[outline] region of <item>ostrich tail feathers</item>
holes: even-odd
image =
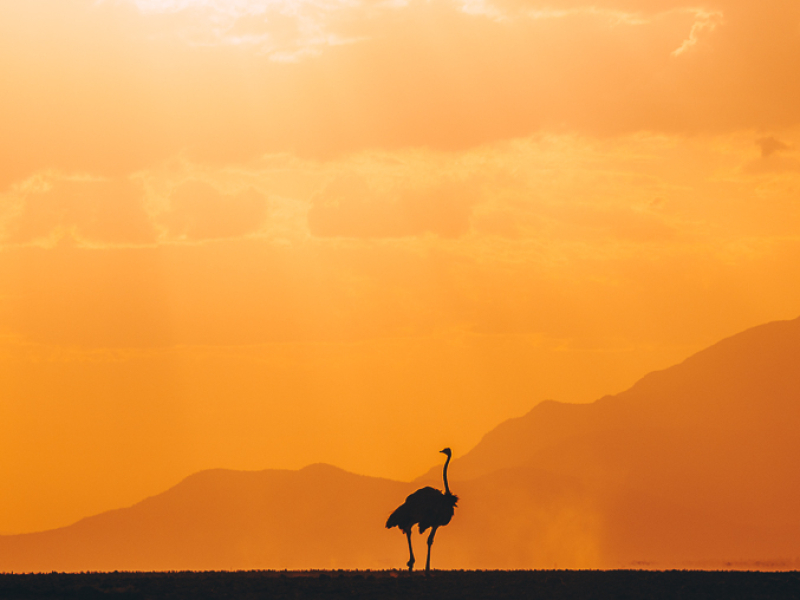
[[[409,527],[408,520],[409,522],[409,509],[405,503],[400,506],[391,514],[387,520],[385,527],[389,529],[396,526],[404,530]]]

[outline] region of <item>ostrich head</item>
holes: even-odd
[[[442,453],[448,456],[449,457],[451,457],[451,450],[449,447],[440,451],[440,453]]]

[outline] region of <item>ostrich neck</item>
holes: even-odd
[[[452,456],[448,456],[445,464],[443,470],[443,478],[445,490],[446,495],[451,495],[448,483],[448,477],[447,475],[448,467]]]

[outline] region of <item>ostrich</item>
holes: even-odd
[[[387,529],[396,526],[405,533],[408,540],[410,558],[407,564],[409,571],[413,570],[415,560],[411,540],[411,533],[413,525],[418,524],[419,532],[424,533],[429,527],[431,531],[427,540],[428,549],[426,567],[426,574],[430,573],[430,565],[431,549],[437,529],[441,526],[447,525],[453,516],[458,497],[450,492],[447,476],[447,470],[452,454],[449,447],[439,452],[446,454],[447,458],[443,469],[444,493],[432,487],[425,487],[418,490],[407,497],[405,502],[392,513],[385,524]]]

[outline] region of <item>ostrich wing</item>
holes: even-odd
[[[419,524],[419,529],[422,533],[431,526],[446,525],[453,516],[455,503],[457,499],[455,496],[447,496],[437,489],[430,487],[425,487],[416,491],[407,497],[405,502],[392,513],[386,523],[387,529],[396,526],[408,533],[414,524]]]

